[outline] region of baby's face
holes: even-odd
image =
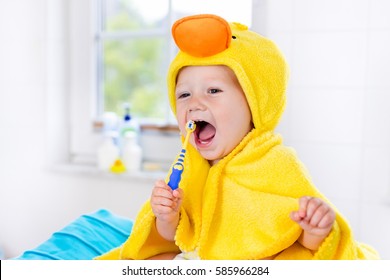
[[[252,128],[251,113],[244,93],[236,77],[231,69],[226,66],[218,65],[214,66],[189,66],[182,69],[178,75],[176,89],[176,111],[179,127],[182,134],[186,136],[186,123],[190,120],[196,121],[196,130],[192,134],[190,140],[192,145],[197,148],[201,155],[213,165],[232,151]]]

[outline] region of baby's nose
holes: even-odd
[[[204,103],[201,98],[193,96],[188,104],[188,109],[187,107],[188,113],[193,113],[197,111],[204,111],[206,109],[206,105]]]
[[[176,22],[175,23],[172,28],[172,34],[176,44],[183,52],[196,57],[206,57],[214,55],[223,51],[229,47],[231,40],[231,30],[229,24],[224,19],[217,16],[204,14],[205,15],[198,15],[186,17]]]

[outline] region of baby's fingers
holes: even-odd
[[[311,217],[307,222],[313,227],[325,228],[326,227],[331,223],[330,214],[331,209],[325,204],[322,204],[317,207],[311,215]]]
[[[323,215],[318,224],[318,227],[321,228],[327,228],[332,227],[333,224],[335,220],[336,216],[335,212],[334,211],[331,207],[327,206],[328,208],[327,212]]]
[[[312,213],[313,212],[308,210],[313,207],[314,204],[315,206],[315,202],[314,200],[315,198],[308,196],[304,196],[299,199],[299,209],[297,212],[301,220],[302,219],[308,219]]]
[[[326,209],[320,209],[324,204],[324,203],[321,199],[314,197],[308,197],[307,201],[306,210],[306,218],[305,218],[308,222],[312,220],[314,215],[317,211],[320,211],[321,214]],[[325,205],[326,207],[326,204]]]
[[[177,199],[182,199],[183,195],[183,190],[180,188],[176,188],[178,189],[173,190],[172,194],[174,198],[175,197]]]
[[[163,197],[171,199],[173,197],[172,194],[172,190],[166,185],[164,181],[157,181],[155,184],[155,185],[152,192],[152,197]]]
[[[152,208],[154,213],[156,214],[154,215],[160,215],[171,214],[173,212],[172,208],[161,205],[154,205]]]
[[[302,219],[299,214],[299,211],[292,211],[290,214],[290,218],[294,221],[298,223],[302,220]]]
[[[165,196],[152,196],[150,202],[153,205],[159,205],[167,207],[172,207],[174,203],[174,201],[172,199],[164,197]]]

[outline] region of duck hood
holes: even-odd
[[[176,114],[175,88],[177,76],[181,68],[188,66],[215,65],[225,65],[232,69],[237,77],[244,92],[251,111],[254,127],[263,131],[272,131],[277,125],[284,110],[286,98],[286,90],[289,73],[288,67],[282,54],[276,45],[270,40],[250,30],[245,25],[238,23],[229,23],[219,16],[208,14],[202,14],[183,18],[175,22],[172,28],[172,34],[179,51],[169,67],[167,80],[169,100],[173,113]]]

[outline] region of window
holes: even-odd
[[[96,151],[101,135],[94,130],[93,124],[106,112],[116,113],[119,117],[123,116],[125,106],[130,105],[130,113],[143,123],[171,124],[175,122],[168,106],[166,82],[166,75],[169,64],[177,50],[171,38],[171,27],[174,21],[186,15],[201,13],[212,13],[220,15],[230,21],[238,21],[250,26],[252,14],[252,0],[232,1],[212,0],[208,1],[188,0],[98,0],[78,1],[72,0],[69,5],[70,29],[70,74],[71,94],[70,107],[71,111],[70,138],[71,161],[76,162],[83,162],[94,163]]]
[[[170,53],[170,0],[150,1],[120,0],[100,0],[98,10],[98,29],[97,33],[98,61],[98,104],[98,113],[113,112],[120,116],[124,115],[124,104],[130,104],[131,114],[139,118],[165,121],[167,114],[167,104],[165,80],[166,72],[171,58]],[[157,4],[159,7],[149,8]]]

